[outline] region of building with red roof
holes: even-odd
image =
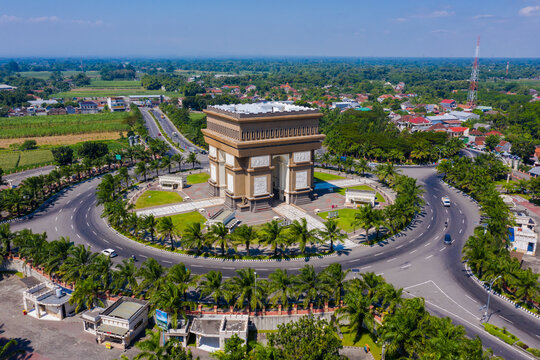
[[[452,99],[445,99],[441,101],[440,104],[445,110],[454,110],[457,106],[456,101]]]
[[[502,136],[504,135],[500,132],[495,130],[493,130],[489,132],[485,135],[488,136],[493,135],[498,136]]]
[[[469,128],[465,127],[449,127],[449,131],[452,137],[467,137],[469,134]]]

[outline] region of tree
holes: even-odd
[[[274,306],[280,303],[283,307],[287,307],[289,303],[289,299],[293,298],[294,294],[293,290],[295,283],[293,278],[289,276],[286,269],[277,269],[269,275],[269,284],[268,289],[270,296],[270,300]]]
[[[354,165],[355,170],[363,176],[365,175],[365,173],[371,169],[367,160],[363,158],[361,158],[356,161]]]
[[[320,242],[318,235],[318,233],[316,229],[309,230],[307,226],[307,220],[303,217],[300,222],[296,219],[290,226],[291,237],[297,241],[301,252],[305,253],[307,243],[316,243]]]
[[[200,297],[201,299],[208,296],[211,296],[213,300],[215,305],[219,305],[219,299],[222,297],[224,288],[223,289],[222,273],[219,271],[212,270],[205,274],[204,279],[199,283],[198,288],[200,292]]]
[[[221,222],[212,224],[210,228],[208,233],[208,237],[209,241],[211,241],[213,245],[218,245],[221,249],[221,255],[224,256],[225,254],[225,248],[228,244],[229,240],[229,231],[225,225]]]
[[[82,144],[81,148],[79,148],[78,153],[80,157],[92,159],[93,160],[104,156],[110,152],[106,143],[95,142],[91,141],[87,141]]]
[[[91,272],[91,268],[97,255],[98,254],[91,251],[89,245],[86,249],[82,244],[70,248],[69,253],[70,255],[59,268],[59,273],[65,282],[71,283],[75,283],[80,280],[85,279]]]
[[[283,233],[284,227],[276,220],[272,220],[271,222],[264,224],[264,225],[261,231],[262,234],[260,238],[260,241],[267,245],[270,245],[274,251],[274,256],[277,256],[277,252],[279,247],[287,243],[287,239]]]
[[[116,289],[121,290],[129,290],[132,294],[137,290],[138,284],[136,277],[137,269],[134,263],[133,259],[123,259],[121,264],[116,264],[117,271],[113,272],[113,284]]]
[[[303,301],[303,306],[307,309],[310,303],[318,304],[322,303],[325,287],[321,280],[319,275],[315,271],[313,266],[309,265],[305,265],[304,267],[300,269],[300,273],[294,278],[294,289],[298,298],[301,298]]]
[[[174,240],[174,236],[176,233],[176,228],[171,217],[163,217],[158,220],[158,224],[157,229],[162,236],[163,236],[170,241],[171,245],[171,249],[174,251],[175,247]]]
[[[0,360],[5,360],[14,359],[18,358],[18,355],[22,355],[26,353],[25,349],[21,349],[17,348],[18,344],[16,340],[14,339],[10,339],[1,347],[0,348]]]
[[[488,135],[485,140],[485,144],[486,148],[490,151],[493,151],[495,148],[500,142],[501,141],[499,136],[495,135]]]
[[[158,222],[154,216],[155,215],[150,214],[146,216],[142,219],[142,221],[145,229],[150,233],[151,237],[151,241],[154,241],[154,235]]]
[[[246,359],[247,351],[247,346],[244,340],[240,338],[236,333],[231,338],[226,341],[224,351],[217,351],[212,353],[210,356],[219,360],[242,360]]]
[[[183,164],[185,160],[182,154],[181,153],[177,153],[173,155],[172,154],[171,160],[172,162],[176,162],[178,165],[178,170],[181,171],[182,164]]]
[[[154,258],[149,258],[143,262],[141,266],[137,272],[137,277],[143,278],[139,286],[139,291],[147,291],[149,298],[155,289],[159,288],[163,281],[163,277],[166,273],[166,271]]]
[[[192,302],[184,301],[182,292],[179,286],[171,282],[166,282],[163,286],[154,291],[150,299],[154,309],[160,309],[168,313],[171,317],[170,324],[172,328],[177,328],[178,324],[178,317],[179,313],[185,318],[185,307],[188,306],[192,308],[194,307]]]
[[[192,165],[193,170],[195,166],[195,164],[200,164],[200,161],[198,160],[195,152],[190,152],[186,160],[186,162],[191,163]]]
[[[340,229],[338,228],[336,219],[329,219],[324,222],[324,229],[319,232],[324,241],[330,242],[330,251],[332,252],[334,249],[334,242],[343,242],[346,237],[346,234],[342,233]]]
[[[37,147],[37,143],[36,140],[31,139],[29,140],[25,140],[19,147],[19,149],[23,151],[27,150],[31,150],[36,148]]]
[[[191,249],[196,248],[196,254],[199,255],[202,248],[206,245],[207,241],[207,237],[203,234],[202,229],[202,224],[199,222],[194,222],[187,225],[184,231],[183,240],[183,244]]]
[[[291,322],[282,325],[278,325],[278,329],[277,333],[268,334],[268,345],[276,350],[275,359],[291,360],[296,359],[325,360],[336,360],[340,359],[339,350],[343,347],[341,340],[337,335],[335,327],[324,320],[317,320],[312,317],[303,316],[296,322]]]
[[[120,167],[122,168],[118,169],[118,176],[125,181],[126,185],[126,188],[129,188],[129,180],[130,178],[129,173],[127,167]]]
[[[140,162],[138,162],[135,166],[135,170],[134,170],[136,175],[142,175],[144,176],[144,180],[145,182],[147,181],[147,177],[148,169],[146,162],[142,161]]]
[[[140,341],[136,343],[136,347],[142,351],[134,357],[135,360],[143,359],[150,360],[161,360],[165,358],[166,352],[165,347],[160,346],[160,341],[161,335],[159,331],[153,331],[147,328],[145,339]]]
[[[250,226],[243,224],[236,228],[232,235],[232,236],[236,241],[245,245],[246,249],[246,253],[248,256],[250,255],[249,250],[251,244],[258,239],[258,235],[256,231]]]
[[[5,185],[7,183],[3,178],[3,176],[4,172],[2,168],[0,166],[0,186]]]
[[[51,151],[53,155],[54,160],[59,166],[63,166],[72,164],[74,159],[73,150],[71,147],[67,146],[58,146],[60,147],[53,148]]]
[[[345,306],[338,309],[339,318],[348,320],[348,325],[355,335],[355,342],[359,340],[364,330],[364,326],[371,331],[374,327],[374,318],[371,309],[373,301],[371,297],[363,295],[361,289],[353,289],[345,294],[344,301]]]
[[[100,284],[92,279],[86,277],[86,279],[76,282],[75,288],[69,300],[69,304],[76,304],[76,308],[75,311],[78,312],[83,308],[92,309],[95,305],[104,306],[103,302],[99,299],[98,295],[101,289]]]
[[[327,291],[330,291],[333,297],[336,304],[340,304],[341,298],[344,291],[345,279],[350,270],[344,271],[343,272],[341,264],[337,263],[333,263],[323,270],[320,274],[320,278],[326,288]]]
[[[353,219],[354,224],[359,226],[363,228],[366,233],[365,238],[367,243],[370,243],[369,238],[369,230],[375,225],[376,221],[375,217],[375,213],[373,209],[370,204],[364,204],[358,211],[355,215],[354,220]]]
[[[9,254],[11,251],[11,245],[14,239],[15,239],[15,235],[12,231],[11,233],[10,224],[8,223],[2,223],[4,224],[0,224],[0,243],[2,246],[2,254],[5,255]]]
[[[243,268],[236,271],[237,275],[231,279],[231,286],[236,295],[236,305],[239,307],[243,307],[246,302],[251,309],[256,310],[258,306],[263,306],[263,289],[262,287],[264,283],[262,280],[257,281],[258,276],[252,268]]]

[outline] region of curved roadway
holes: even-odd
[[[313,265],[318,271],[335,262],[340,262],[344,269],[354,269],[353,276],[358,272],[372,271],[383,276],[396,286],[404,288],[407,295],[425,297],[428,310],[438,315],[451,317],[454,322],[464,326],[470,335],[479,335],[486,346],[491,347],[497,354],[509,359],[535,359],[531,355],[521,352],[484,332],[480,324],[482,312],[478,309],[486,302],[487,292],[466,275],[461,258],[461,250],[464,242],[478,224],[479,216],[477,206],[468,198],[442,184],[434,169],[429,167],[412,167],[402,169],[405,174],[416,178],[425,190],[424,196],[426,204],[423,212],[404,233],[382,244],[356,247],[346,254],[308,260],[266,261],[230,261],[189,257],[152,248],[124,238],[108,227],[101,215],[102,207],[96,206],[95,191],[101,179],[95,178],[78,185],[62,194],[49,206],[31,219],[12,225],[14,231],[29,227],[36,232],[47,232],[49,240],[68,235],[75,243],[91,246],[94,251],[100,251],[106,248],[114,248],[119,256],[113,260],[117,262],[134,254],[141,261],[151,256],[167,267],[183,261],[194,273],[201,274],[213,270],[221,270],[225,278],[234,276],[237,269],[251,266],[262,278],[278,268],[285,268],[294,273],[306,264]],[[498,326],[504,326],[530,346],[540,348],[540,320],[514,308],[509,304],[496,297],[492,297],[490,307],[490,322]],[[151,136],[156,137],[159,130],[151,117],[143,110]],[[440,200],[445,194],[451,198],[452,206],[448,208],[443,207]],[[443,244],[443,236],[447,232],[453,237],[453,244],[449,246]],[[445,221],[449,221],[449,228],[445,229]]]

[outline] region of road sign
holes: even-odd
[[[166,312],[156,309],[155,317],[156,319],[156,325],[160,328],[164,330],[168,330],[168,315]]]
[[[115,156],[116,160],[121,160],[122,158],[120,154],[116,154]]]

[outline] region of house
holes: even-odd
[[[474,147],[478,148],[479,149],[484,149],[485,147],[485,141],[486,137],[484,136],[477,136],[479,137],[475,137],[474,143]]]
[[[484,129],[488,130],[492,127],[491,126],[490,124],[482,123],[475,123],[473,126],[475,129],[484,128]]]
[[[528,172],[531,177],[538,177],[540,174],[540,166],[536,166],[538,167],[535,167],[529,170]]]
[[[431,122],[428,120],[422,117],[416,117],[409,120],[408,121],[408,125],[411,130],[411,132],[422,131],[426,131],[431,126]]]
[[[474,143],[474,142],[477,137],[485,137],[484,133],[476,129],[473,129],[469,131],[469,143]]]
[[[491,131],[487,133],[486,132],[486,136],[494,135],[497,136],[501,137],[504,135],[500,132],[495,130],[493,130]]]
[[[469,128],[465,127],[449,127],[449,132],[452,137],[467,137],[469,133]]]
[[[458,120],[466,121],[472,119],[476,120],[480,118],[480,116],[471,112],[459,111],[452,111],[448,114],[455,116]]]
[[[12,91],[16,89],[18,88],[16,87],[5,84],[0,84],[0,91]]]
[[[72,114],[76,114],[78,113],[78,109],[73,107],[74,106],[66,106],[65,111],[66,109],[66,113],[71,115]]]
[[[535,255],[537,242],[537,235],[535,231],[527,227],[510,227],[509,230],[509,238],[511,245],[512,250],[517,252],[524,253],[530,255]]]
[[[52,108],[48,111],[48,115],[66,115],[67,113],[66,109],[60,107],[58,108]]]
[[[53,105],[58,103],[58,101],[53,99],[49,100],[38,99],[36,100],[32,100],[28,101],[31,105],[37,108],[37,107],[41,107],[44,105]]]
[[[438,106],[435,104],[427,104],[423,106],[426,112],[429,113],[438,113]]]
[[[416,107],[409,101],[404,101],[400,106],[402,110],[407,111],[413,110]]]
[[[101,312],[91,312],[82,317],[84,329],[89,332],[95,333],[97,342],[102,343],[106,342],[115,347],[119,347],[125,349],[139,333],[143,332],[147,325],[149,306],[148,302],[140,299],[126,297],[122,297]]]
[[[122,97],[108,97],[107,102],[108,106],[111,112],[120,111],[125,111],[126,107],[124,100]]]
[[[377,100],[380,104],[381,103],[385,100],[388,99],[392,99],[396,98],[392,95],[388,94],[385,94],[380,96],[377,99]]]
[[[360,104],[354,101],[344,101],[342,102],[333,102],[331,108],[333,109],[338,108],[342,111],[360,106]]]
[[[45,282],[27,289],[23,293],[23,304],[25,311],[30,315],[38,319],[61,320],[68,316],[74,315],[75,311],[75,306],[68,303],[71,296],[71,291],[63,288],[51,282]]]
[[[94,114],[99,112],[98,105],[96,102],[90,101],[83,101],[79,103],[80,111],[81,114]]]
[[[251,91],[255,91],[256,90],[256,86],[254,85],[249,85],[245,87],[245,91],[247,92]]]
[[[527,228],[534,230],[536,226],[536,222],[530,217],[525,213],[521,212],[518,212],[514,213],[514,220],[516,224],[518,227]]]
[[[441,123],[445,121],[452,120],[456,120],[458,119],[454,116],[449,114],[444,114],[442,115],[430,116],[426,116],[426,119],[430,121],[433,124]]]
[[[485,113],[485,112],[492,111],[492,107],[490,106],[478,106],[474,109],[479,110],[480,110]]]
[[[447,132],[448,130],[447,126],[441,123],[437,123],[437,124],[432,125],[429,127],[428,127],[427,131],[442,132]]]
[[[456,101],[452,99],[445,99],[440,102],[441,107],[445,110],[449,111],[450,110],[454,110],[457,106]]]
[[[203,350],[211,352],[224,349],[226,341],[231,338],[235,334],[247,343],[249,315],[204,315],[199,317],[194,318],[189,332],[196,336],[196,346]]]
[[[511,143],[507,141],[502,140],[495,148],[495,151],[499,153],[510,152],[511,148]]]

